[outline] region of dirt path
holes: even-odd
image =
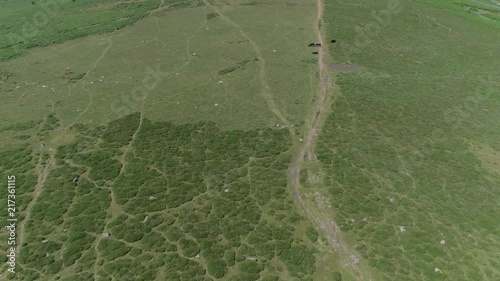
[[[31,214],[31,209],[35,203],[42,190],[42,188],[49,172],[54,166],[54,157],[52,153],[49,153],[50,157],[46,165],[42,168],[42,154],[41,152],[39,160],[36,165],[35,170],[38,176],[37,180],[37,184],[34,186],[33,197],[29,203],[24,211],[25,217],[20,223],[18,227],[18,247],[16,248],[17,254],[19,254],[23,245],[25,232],[25,225],[27,221],[29,221]]]
[[[315,104],[310,113],[305,125],[305,130],[304,139],[296,153],[293,155],[288,174],[288,182],[298,204],[302,207],[304,211],[325,237],[332,248],[340,257],[342,261],[342,265],[347,269],[356,280],[373,280],[369,270],[359,258],[356,252],[350,248],[343,240],[342,235],[331,215],[327,209],[317,208],[312,204],[304,200],[300,191],[300,175],[301,167],[307,155],[307,161],[316,161],[315,149],[317,137],[327,112],[332,102],[334,97],[328,95],[329,89],[333,87],[333,82],[327,67],[326,58],[328,56],[327,47],[321,30],[324,4],[322,0],[317,0],[317,18],[313,26],[319,42],[323,47],[318,49],[319,86]]]

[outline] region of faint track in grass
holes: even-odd
[[[50,157],[45,166],[42,166],[43,153],[40,154],[38,161],[35,168],[35,172],[38,176],[36,185],[34,187],[32,200],[28,204],[26,208],[23,212],[25,216],[18,226],[18,237],[17,246],[16,250],[18,256],[24,243],[25,228],[26,222],[30,219],[31,215],[31,209],[36,202],[42,190],[45,181],[50,171],[54,166],[54,157],[53,153],[49,153],[49,157]],[[45,122],[42,122],[37,132],[38,133],[43,126]]]
[[[264,97],[269,108],[273,113],[289,130],[293,139],[296,139],[295,131],[289,122],[279,109],[274,101],[271,88],[267,82],[266,75],[266,62],[259,47],[255,41],[235,22],[228,17],[223,14],[219,8],[213,5],[207,0],[203,0],[204,4],[212,9],[219,17],[224,22],[238,30],[242,36],[251,44],[254,51],[259,61],[260,70],[259,75],[259,79],[263,88],[262,93]]]

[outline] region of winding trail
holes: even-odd
[[[292,138],[295,138],[295,133],[294,129],[286,118],[279,109],[274,100],[271,89],[267,81],[266,76],[266,62],[263,56],[260,48],[256,42],[235,22],[225,15],[217,6],[212,4],[207,0],[203,0],[204,4],[212,9],[219,17],[223,21],[230,26],[236,29],[241,35],[244,38],[251,44],[252,48],[258,59],[260,70],[259,75],[259,79],[261,83],[263,89],[262,93],[267,104],[269,108],[273,113],[289,130],[291,134]]]
[[[32,199],[27,205],[26,209],[23,211],[25,215],[24,219],[20,222],[18,228],[18,232],[16,252],[18,256],[24,243],[25,229],[25,225],[29,220],[31,216],[31,209],[37,200],[42,190],[42,188],[49,173],[55,166],[55,162],[54,153],[49,150],[49,158],[45,166],[42,166],[43,157],[43,153],[40,153],[37,163],[35,167],[35,172],[37,175],[37,182],[34,188],[32,195]],[[45,118],[43,123],[41,123],[35,135],[39,133],[45,122]]]
[[[318,49],[319,86],[315,104],[311,110],[305,124],[304,135],[304,141],[297,146],[299,147],[292,157],[287,179],[296,201],[302,208],[309,218],[323,234],[332,248],[338,254],[342,261],[342,265],[347,269],[356,280],[365,280],[369,281],[374,280],[367,266],[358,257],[357,253],[347,245],[344,241],[341,233],[335,222],[328,211],[321,208],[316,208],[310,203],[305,201],[300,191],[300,177],[301,167],[307,155],[307,161],[316,161],[315,148],[318,134],[321,129],[324,119],[329,108],[333,101],[334,96],[328,95],[329,89],[334,87],[327,65],[326,60],[328,53],[321,27],[323,24],[324,5],[323,0],[317,0],[317,16],[314,24],[314,28],[318,41],[323,47]]]
[[[343,240],[341,233],[333,219],[331,213],[304,200],[300,191],[300,172],[306,156],[308,161],[316,161],[315,149],[317,137],[327,112],[331,105],[334,97],[328,95],[329,89],[333,88],[333,82],[326,61],[327,47],[321,30],[324,5],[323,0],[317,0],[317,16],[313,27],[319,42],[323,47],[318,49],[319,85],[315,103],[305,123],[304,140],[300,143],[293,127],[277,106],[266,78],[266,64],[259,47],[253,39],[235,22],[224,14],[217,5],[217,1],[213,4],[208,0],[203,0],[204,4],[212,9],[225,23],[239,31],[242,36],[249,41],[259,61],[260,67],[260,81],[263,89],[262,93],[269,108],[280,121],[285,124],[288,129],[295,148],[287,175],[288,184],[292,191],[295,199],[309,218],[322,233],[329,243],[330,249],[338,254],[342,261],[342,265],[355,280],[368,281],[374,280],[371,276],[370,271],[358,257],[357,253],[348,246]]]

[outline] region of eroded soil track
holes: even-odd
[[[294,195],[296,201],[303,209],[309,218],[316,226],[327,240],[331,248],[338,254],[342,261],[342,264],[356,280],[374,280],[364,262],[360,260],[356,252],[347,245],[343,240],[341,233],[332,217],[332,215],[327,209],[317,208],[304,199],[300,191],[300,174],[304,161],[316,161],[315,147],[317,138],[326,114],[332,103],[334,98],[329,92],[333,92],[334,85],[328,69],[326,59],[328,54],[321,26],[324,26],[323,22],[324,6],[323,0],[317,0],[317,16],[314,24],[314,28],[318,42],[324,47],[318,48],[318,59],[319,85],[315,103],[309,114],[308,118],[305,123],[304,138],[300,143],[299,148],[293,155],[288,174],[288,183]]]

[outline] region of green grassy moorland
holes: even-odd
[[[158,8],[160,4],[181,3],[188,5],[194,1],[187,0],[183,1],[137,0],[128,1],[104,0],[25,0],[21,1],[5,0],[0,3],[0,17],[2,21],[0,25],[0,61],[24,54],[26,50],[36,47],[46,46],[97,33],[104,33],[119,29],[131,24],[144,17],[152,10]]]
[[[0,63],[0,90],[4,102],[0,106],[0,176],[15,174],[17,187],[18,249],[16,275],[6,272],[7,231],[0,234],[2,273],[10,280],[312,280],[319,270],[326,278],[339,269],[331,264],[331,250],[325,250],[326,244],[295,204],[287,187],[286,172],[290,162],[292,140],[276,110],[299,131],[316,91],[316,60],[305,45],[314,39],[313,22],[316,11],[315,2],[294,0],[284,3],[243,1],[231,6],[216,2],[191,1],[165,4],[131,25],[119,29],[110,22],[105,29],[89,31],[82,39],[64,35],[53,25],[48,25],[54,34],[63,36],[55,44],[44,47],[45,43],[30,45],[18,56]],[[74,14],[90,16],[81,25],[92,23],[90,15],[124,3],[111,1],[99,1],[97,6],[78,1],[66,4],[60,24],[71,24]],[[124,14],[105,14],[121,18],[139,13],[130,11]],[[1,205],[5,207],[6,189],[1,189]],[[1,211],[0,220],[5,221],[7,213]],[[9,1],[1,5],[15,5]]]
[[[276,1],[82,1],[62,2],[60,13],[27,42],[0,48],[0,121],[0,177],[16,174],[19,251],[15,276],[6,272],[7,231],[0,232],[2,275],[13,280],[351,280],[335,254],[326,250],[326,243],[294,203],[287,187],[286,172],[290,162],[292,141],[283,123],[296,126],[299,132],[317,89],[316,61],[305,45],[315,40],[312,28],[317,3],[308,0]],[[326,1],[325,27],[329,38],[339,41],[329,49],[335,62],[355,64],[355,72],[335,72],[336,97],[317,144],[318,162],[306,167],[320,171],[324,178],[304,192],[318,188],[329,193],[323,205],[331,205],[338,226],[378,280],[498,280],[498,255],[499,141],[499,45],[497,11],[486,1],[402,1],[388,9],[389,1]],[[3,1],[1,11],[3,36],[19,28],[37,13],[40,2]],[[371,13],[390,9],[393,15],[376,20]],[[6,189],[0,189],[1,206],[6,206]],[[0,212],[0,220],[5,221],[7,212]],[[308,173],[301,174],[305,186]]]
[[[38,179],[29,171],[42,169],[43,184],[39,195],[29,211],[30,217],[26,224],[15,280],[212,280],[222,278],[229,280],[310,280],[316,268],[315,245],[317,233],[296,209],[288,194],[285,174],[289,159],[289,131],[267,129],[246,131],[238,130],[222,131],[211,122],[181,125],[151,121],[142,117],[140,113],[133,113],[103,126],[76,125],[64,132],[75,137],[60,143],[56,150],[49,149],[56,144],[49,141],[45,148],[34,149],[26,142],[3,152],[1,156],[2,175],[17,174],[19,208],[24,211],[30,199],[29,192]],[[56,118],[49,118],[34,128],[23,128],[22,132],[36,133],[36,137],[42,137],[59,124]],[[110,233],[111,237],[103,237],[102,233]],[[78,183],[72,180],[79,174]]]
[[[498,15],[499,9],[488,8],[470,1],[327,1],[325,21],[329,37],[335,38],[338,42],[329,49],[335,62],[356,65],[356,71],[336,72],[337,96],[322,130],[318,145],[318,155],[335,218],[344,234],[381,280],[498,280],[500,276],[499,208],[500,188],[500,48],[500,21],[470,11],[488,9],[489,13]],[[373,12],[384,15],[377,20]]]

